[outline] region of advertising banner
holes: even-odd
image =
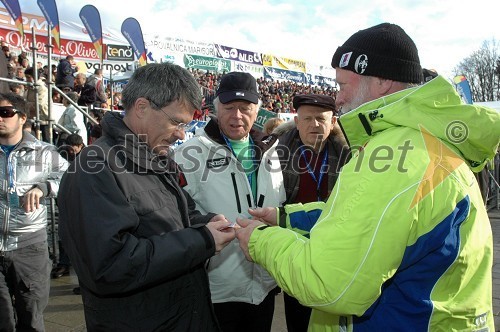
[[[129,43],[133,50],[139,62],[140,66],[147,65],[147,59],[144,41],[143,37],[142,30],[138,21],[134,18],[130,17],[125,20],[122,24],[121,29],[122,33]]]
[[[88,33],[95,48],[99,58],[101,61],[104,59],[103,54],[103,49],[102,28],[100,16],[99,12],[95,6],[89,5],[85,5],[80,11],[79,15]]]
[[[159,58],[160,62],[159,60],[160,63],[165,62],[176,64],[180,66],[184,66],[184,54],[182,53],[165,53]]]
[[[61,49],[60,32],[59,20],[57,8],[55,0],[37,0],[37,3],[41,10],[50,27],[53,36],[56,42],[58,48]]]
[[[21,11],[18,0],[1,0],[4,5],[8,11],[10,15],[14,21],[17,28],[22,38],[24,35],[23,20]]]
[[[106,57],[104,57],[108,60],[119,61],[126,61],[133,62],[134,60],[134,54],[132,48],[129,46],[117,45],[109,44],[107,45],[106,46]]]
[[[255,65],[262,65],[262,58],[260,53],[243,50],[218,44],[214,44],[217,52],[217,57],[225,59],[243,62]]]
[[[303,83],[303,84],[307,83],[306,75],[304,73],[275,68],[269,67],[264,67],[264,77],[268,79],[277,80],[285,80],[292,81],[298,83]]]
[[[92,72],[96,69],[102,69],[105,71],[109,71],[128,72],[133,70],[133,61],[125,63],[123,62],[113,62],[102,64],[99,63],[99,58],[95,49],[92,43],[65,39],[61,39],[61,50],[60,54],[54,54],[53,52],[52,60],[57,61],[61,58],[71,55],[78,61],[84,61],[86,65],[86,69]],[[6,41],[12,48],[23,49],[29,49],[31,46],[32,38],[30,34],[26,34],[24,40],[21,37],[18,31],[0,28],[0,38]],[[37,36],[37,41],[36,45],[38,58],[43,59],[47,59],[47,50],[44,45],[47,44],[47,36]]]
[[[454,77],[454,81],[457,91],[461,97],[464,102],[468,104],[473,104],[473,100],[471,91],[469,83],[467,79],[464,75],[459,75]]]
[[[93,59],[97,60],[99,59],[96,51],[92,43],[74,40],[62,39],[60,49],[59,49],[60,57],[64,57],[70,55],[80,59]],[[25,39],[21,38],[19,32],[15,30],[11,30],[0,28],[0,36],[13,48],[29,50],[31,46],[32,38],[31,34],[25,34]],[[37,52],[41,54],[47,54],[45,45],[47,44],[47,35],[37,35],[36,44]]]
[[[171,52],[167,50],[163,49],[154,48],[150,48],[146,45],[148,58],[149,62],[162,63],[166,62],[176,64],[180,66],[184,66],[184,53],[176,52]]]
[[[276,117],[278,115],[275,113],[261,108],[258,113],[256,121],[254,123],[253,128],[262,131],[263,127],[265,123],[268,119]]]
[[[334,78],[322,76],[318,75],[306,74],[307,82],[307,84],[312,85],[322,86],[326,85],[331,87],[335,87],[336,85],[336,81]]]
[[[218,58],[214,58],[196,55],[190,54],[184,54],[184,68],[192,68],[205,70],[209,71],[220,72],[220,73],[225,72],[231,72],[231,61]]]
[[[262,54],[263,65],[267,67],[271,67],[288,70],[297,71],[305,73],[306,71],[306,62],[304,61],[291,59],[267,54]]]
[[[210,43],[192,41],[179,38],[174,38],[170,37],[160,36],[156,34],[146,34],[144,38],[145,38],[145,44],[147,49],[153,53],[157,52],[161,54],[166,53],[178,53],[198,55],[206,56],[211,57],[217,57],[214,44]],[[155,57],[154,61],[160,62]]]
[[[264,76],[264,67],[260,65],[255,65],[247,63],[236,61],[231,61],[231,71],[244,72],[249,73],[256,78],[260,78]]]

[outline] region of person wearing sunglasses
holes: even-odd
[[[235,238],[235,233],[224,216],[211,213],[203,215],[194,210],[192,199],[180,188],[176,165],[169,158],[170,145],[184,137],[184,132],[194,113],[201,105],[201,92],[193,76],[185,69],[171,63],[144,65],[135,71],[123,91],[124,116],[117,112],[106,112],[101,121],[103,136],[80,152],[63,178],[58,196],[61,240],[77,275],[83,300],[87,331],[219,331],[210,299],[205,262],[220,251]]]
[[[22,128],[27,119],[27,102],[20,96],[12,93],[0,94],[0,176],[4,184],[0,190],[0,208],[2,216],[0,220],[0,331],[44,331],[43,312],[48,302],[50,285],[50,271],[52,266],[49,256],[47,241],[47,210],[45,199],[56,197],[62,173],[67,169],[68,164],[58,153],[54,146],[38,140]]]

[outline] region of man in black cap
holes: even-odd
[[[459,331],[494,330],[492,307],[492,260],[493,250],[491,226],[472,170],[480,170],[496,153],[500,139],[500,114],[490,108],[463,104],[452,84],[440,76],[422,85],[423,76],[416,46],[402,28],[394,24],[385,23],[356,32],[335,52],[332,62],[340,88],[335,104],[345,112],[338,120],[353,152],[353,157],[343,168],[328,200],[323,206],[317,202],[296,206],[285,205],[286,216],[278,221],[276,208],[257,209],[249,213],[269,224],[290,228],[300,223],[315,222],[308,238],[280,227],[271,227],[254,220],[240,220],[237,238],[248,259],[264,266],[275,278],[284,291],[298,299],[302,305],[313,307],[308,329],[327,331],[417,331],[440,330]]]
[[[317,202],[322,202],[327,200],[341,170],[349,155],[349,149],[341,130],[337,123],[335,100],[331,96],[316,94],[306,94],[293,97],[293,106],[297,111],[297,115],[294,120],[281,125],[273,132],[279,137],[279,143],[277,149],[281,160],[286,196],[286,204]],[[288,332],[307,331],[311,308],[300,305],[296,299],[285,293],[284,298],[286,323]],[[310,231],[312,224],[303,228],[306,233]]]
[[[258,92],[256,80],[249,73],[231,72],[222,77],[216,92],[214,103],[217,118],[212,118],[204,129],[197,131],[195,137],[184,143],[176,150],[174,158],[184,173],[183,187],[195,200],[197,208],[201,211],[216,211],[223,214],[229,221],[235,221],[237,217],[248,217],[248,209],[266,206],[279,206],[285,199],[279,160],[275,152],[276,138],[262,143],[263,133],[252,130],[261,103]],[[218,257],[211,258],[208,267],[210,287],[216,315],[223,331],[270,331],[274,312],[276,282],[262,267],[247,261],[239,248],[237,241],[233,241]]]

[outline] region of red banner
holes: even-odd
[[[53,52],[59,54],[63,57],[70,55],[74,56],[78,60],[94,60],[98,61],[99,59],[98,55],[93,43],[89,42],[61,39],[61,48],[59,51],[55,46]],[[20,49],[29,50],[32,42],[32,34],[25,33],[25,37],[23,41],[18,31],[0,28],[0,38],[6,41],[11,47]],[[45,45],[47,44],[47,35],[36,35],[36,42],[37,52],[40,54],[47,54]]]

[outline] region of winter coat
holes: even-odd
[[[275,150],[277,141],[266,145],[262,144],[260,133],[251,131],[251,135],[256,148],[256,158],[258,166],[257,177],[257,200],[254,199],[247,176],[242,169],[242,165],[225,142],[221,134],[216,118],[212,118],[206,126],[196,132],[196,136],[179,146],[175,151],[174,158],[183,172],[185,184],[184,188],[192,197],[196,204],[197,209],[204,213],[208,212],[221,213],[230,221],[236,221],[237,217],[248,216],[248,208],[268,206],[280,206],[285,199],[282,176],[278,158]],[[242,302],[254,304],[260,304],[271,290],[277,287],[274,279],[261,267],[246,260],[239,246],[239,242],[235,239],[217,256],[211,258],[208,267],[213,303],[234,302]]]
[[[93,105],[97,107],[101,107],[101,104],[106,102],[107,98],[104,85],[102,79],[95,75],[92,75],[87,78],[86,82],[82,88],[78,102],[80,105],[87,106]]]
[[[300,155],[300,148],[303,144],[300,138],[299,133],[295,125],[294,121],[290,121],[277,127],[272,133],[278,137],[279,141],[277,149],[280,160],[283,173],[284,187],[286,191],[286,200],[285,204],[294,203],[299,189],[300,175],[297,170],[299,170]],[[327,174],[328,188],[329,195],[337,179],[342,167],[350,157],[349,148],[340,128],[336,127],[327,138],[326,148],[328,149],[328,170]]]
[[[201,215],[192,209],[195,205],[190,198],[178,185],[175,165],[172,161],[159,158],[130,131],[118,114],[109,111],[102,119],[103,137],[82,151],[63,178],[58,198],[61,227],[61,239],[78,276],[81,289],[88,331],[217,331],[218,327],[211,302],[207,274],[203,265],[215,252],[215,242],[205,225],[214,215]]]
[[[67,59],[61,59],[57,67],[56,78],[55,83],[58,88],[62,89],[66,87],[74,89],[74,75],[77,71],[71,64]]]
[[[0,251],[9,251],[25,247],[29,245],[47,240],[46,228],[47,224],[47,210],[45,197],[55,197],[58,192],[60,179],[68,166],[67,162],[60,156],[54,146],[38,140],[29,133],[24,132],[22,140],[8,156],[13,171],[8,171],[7,155],[0,148],[0,177],[4,183],[1,187],[0,209],[1,213],[0,224]],[[40,208],[27,214],[21,204],[24,195],[35,186],[39,187],[44,193],[44,197],[40,201]]]
[[[453,86],[442,77],[438,77],[422,86],[403,90],[367,103],[340,118],[340,124],[353,151],[357,151],[343,169],[327,203],[286,205],[288,219],[281,226],[293,229],[294,219],[307,219],[310,212],[319,218],[310,233],[310,239],[280,227],[270,227],[253,231],[249,243],[249,251],[252,258],[267,269],[285,291],[298,299],[302,304],[313,308],[309,327],[310,331],[457,331],[494,330],[492,306],[492,264],[493,248],[491,227],[478,185],[471,170],[480,170],[496,153],[500,138],[500,115],[497,111],[480,106],[463,104]]]

